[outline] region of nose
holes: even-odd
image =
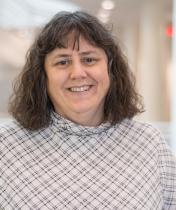
[[[85,68],[81,63],[80,61],[77,61],[73,63],[71,68],[70,71],[70,77],[72,80],[79,79],[83,79],[87,77],[86,69]]]

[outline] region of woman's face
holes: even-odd
[[[108,60],[106,55],[103,49],[93,46],[87,41],[82,37],[80,35],[79,41],[74,48],[73,46],[74,42],[72,37],[69,39],[67,48],[56,48],[46,56],[45,61],[45,69],[47,77],[47,87],[49,96],[52,102],[56,112],[69,119],[79,124],[89,126],[95,126],[99,124],[103,121],[104,115],[104,103],[110,84],[108,72]]]

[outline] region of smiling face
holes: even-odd
[[[95,126],[99,124],[103,121],[104,117],[104,104],[105,98],[109,89],[110,82],[108,72],[108,60],[106,55],[103,49],[93,46],[82,37],[80,35],[79,42],[75,44],[80,46],[73,47],[74,42],[73,39],[69,39],[67,48],[57,48],[52,51],[46,56],[44,64],[47,78],[47,84],[48,94],[53,104],[55,111],[60,114],[66,118],[75,122],[82,125],[91,126]]]

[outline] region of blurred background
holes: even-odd
[[[21,70],[24,63],[27,50],[33,41],[38,30],[58,11],[68,11],[83,10],[97,16],[103,24],[107,24],[117,38],[124,53],[128,57],[129,64],[136,77],[136,85],[139,92],[143,97],[146,111],[137,119],[152,123],[162,131],[172,148],[176,152],[176,86],[174,78],[176,78],[176,31],[174,30],[176,22],[176,5],[175,0],[95,0],[36,0],[0,0],[0,92],[0,122],[10,118],[7,111],[8,99],[12,91],[12,83]]]

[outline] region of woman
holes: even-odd
[[[15,120],[0,127],[0,142],[1,146],[0,161],[0,209],[42,209],[76,209],[120,209],[125,210],[129,209],[148,210],[176,209],[176,162],[166,143],[158,131],[147,124],[135,121],[131,118],[143,111],[139,96],[134,89],[133,77],[118,45],[112,37],[111,33],[101,25],[95,17],[83,12],[62,12],[57,14],[41,31],[28,53],[27,60],[22,73],[16,84],[14,94],[10,104],[10,112]]]

